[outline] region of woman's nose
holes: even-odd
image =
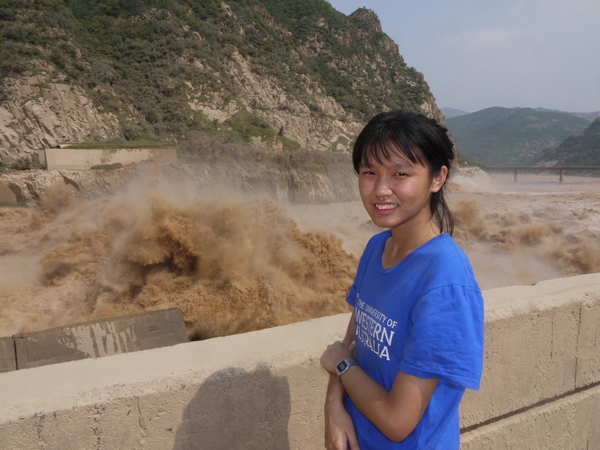
[[[386,196],[391,195],[392,192],[389,184],[389,180],[388,180],[384,177],[378,177],[375,187],[375,194],[378,196]]]

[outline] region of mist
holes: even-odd
[[[203,339],[260,329],[350,311],[344,300],[366,241],[380,230],[371,223],[360,202],[341,202],[324,205],[279,205],[261,196],[246,197],[218,189],[202,193],[182,182],[160,177],[136,179],[116,195],[90,200],[77,199],[71,187],[60,183],[47,190],[40,209],[0,207],[0,337],[119,315],[177,307],[182,308],[190,338]],[[542,176],[517,184],[478,173],[452,179],[449,199],[456,221],[454,237],[470,257],[481,289],[535,283],[541,280],[600,271],[600,183],[598,179],[568,180],[562,185],[544,180]]]
[[[358,260],[344,250],[341,239],[334,235],[322,232],[303,232],[273,201],[256,198],[206,197],[164,179],[157,183],[138,179],[124,191],[113,197],[87,201],[76,199],[69,186],[58,184],[46,191],[43,210],[1,208],[0,213],[2,236],[0,243],[0,303],[0,336],[125,314],[175,307],[182,308],[190,336],[199,339],[249,331],[349,311],[343,300]]]

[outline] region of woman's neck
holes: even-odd
[[[382,266],[385,268],[390,268],[398,264],[410,253],[420,247],[433,238],[440,235],[441,231],[432,219],[423,224],[415,225],[411,224],[403,227],[399,227],[392,229],[392,235],[387,241],[385,245],[382,257]]]

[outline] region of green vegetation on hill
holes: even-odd
[[[600,117],[594,121],[582,135],[578,136],[571,136],[564,140],[557,149],[547,149],[540,154],[539,163],[544,163],[555,162],[554,165],[567,166],[600,166]]]
[[[124,140],[147,140],[175,142],[195,130],[237,142],[249,142],[253,136],[270,137],[281,141],[284,149],[293,150],[299,146],[254,113],[247,112],[222,124],[207,118],[201,111],[190,106],[190,96],[206,104],[218,97],[222,106],[241,96],[240,87],[231,73],[231,61],[238,53],[251,63],[251,71],[260,77],[272,79],[290,98],[305,104],[316,118],[326,114],[314,99],[313,90],[322,89],[342,105],[353,120],[363,121],[379,111],[395,108],[418,111],[425,101],[434,102],[422,75],[406,65],[394,42],[382,32],[377,17],[370,11],[361,9],[349,16],[339,13],[323,0],[228,0],[13,0],[3,0],[0,10],[0,102],[10,99],[10,91],[2,81],[11,74],[34,75],[55,67],[63,82],[81,86],[101,110],[116,114],[122,124]],[[263,107],[259,99],[253,99],[252,108],[256,111]]]
[[[446,124],[452,135],[457,147],[466,157],[469,162],[476,162],[486,165],[531,165],[539,158],[539,154],[545,149],[558,146],[568,136],[582,133],[589,124],[588,120],[565,113],[542,111],[538,111],[531,108],[506,108],[494,107],[466,115],[447,119]]]

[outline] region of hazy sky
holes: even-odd
[[[472,112],[493,106],[512,107],[540,107],[572,112],[600,111],[600,0],[340,0],[328,0],[331,6],[348,15],[360,7],[369,8],[377,14],[382,24],[383,31],[397,43],[407,64],[424,74],[439,107],[450,107]]]

